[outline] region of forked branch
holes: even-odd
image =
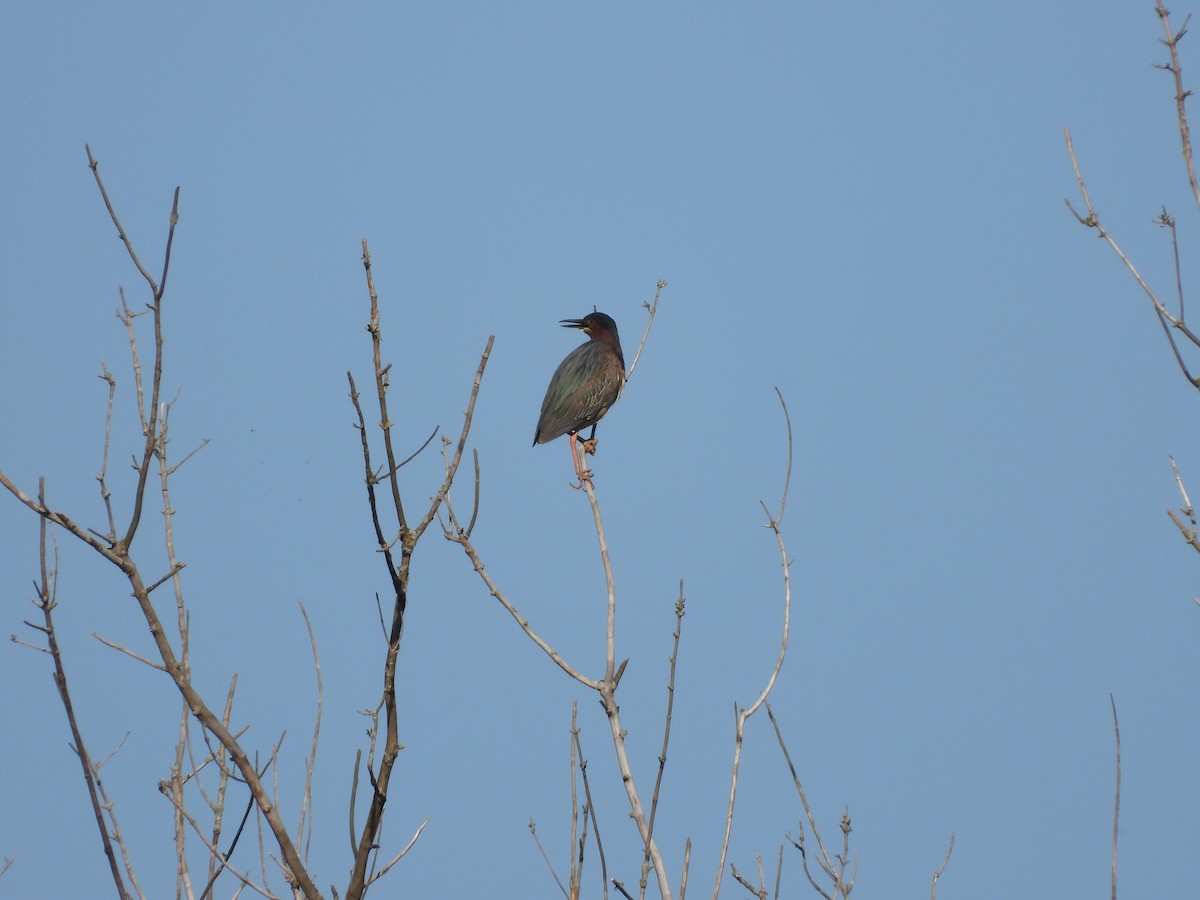
[[[308,898],[319,898],[319,892],[312,882],[271,798],[238,740],[211,709],[191,683],[185,654],[175,652],[150,594],[163,580],[148,585],[129,550],[140,522],[151,470],[156,461],[163,484],[171,470],[166,461],[166,404],[161,402],[163,373],[163,341],[162,300],[168,276],[175,228],[178,222],[179,188],[174,191],[161,276],[156,282],[139,259],[110,201],[91,150],[87,148],[88,162],[113,223],[131,259],[150,287],[151,301],[147,306],[153,322],[155,360],[149,383],[150,400],[142,417],[143,450],[135,462],[136,478],[130,520],[119,538],[110,523],[107,536],[77,524],[66,514],[50,509],[43,496],[33,500],[0,471],[0,483],[21,502],[48,522],[58,525],[94,550],[123,572],[147,625],[162,664],[195,719],[228,750],[231,760],[248,786],[279,847],[285,874],[294,892]],[[136,341],[133,346],[139,397],[143,392],[142,373],[136,357]],[[165,494],[168,537],[170,512],[169,497]],[[180,567],[172,564],[171,571],[177,575]],[[177,602],[177,610],[182,617],[182,609]]]
[[[378,476],[372,460],[370,437],[353,374],[346,372],[361,442],[368,503],[376,540],[395,594],[383,670],[382,698],[374,713],[367,767],[372,791],[366,817],[356,840],[352,839],[354,857],[346,900],[358,900],[374,880],[383,875],[407,853],[425,825],[418,829],[409,845],[373,875],[367,870],[379,848],[377,842],[394,766],[400,750],[395,684],[397,662],[404,628],[409,571],[415,547],[447,497],[460,464],[473,419],[473,413],[495,337],[489,337],[476,372],[453,457],[447,459],[443,481],[417,526],[410,527],[399,482],[399,471],[406,461],[397,462],[388,403],[391,365],[383,363],[381,318],[368,244],[362,240],[362,257],[370,303],[370,317],[366,327],[371,336],[376,398],[380,417],[378,427],[382,437],[385,459],[384,474]],[[373,768],[379,710],[384,714],[384,743],[377,773]],[[385,524],[385,503],[376,487],[384,481],[394,523]],[[351,830],[355,829],[353,796],[351,800]],[[358,791],[357,764],[351,793]]]
[[[735,701],[735,739],[724,831],[719,857],[713,895],[716,900],[722,883],[731,835],[746,722],[767,700],[777,680],[786,656],[790,631],[791,596],[790,575],[790,561],[780,527],[787,502],[793,453],[793,439],[789,413],[781,392],[775,388],[783,412],[787,433],[787,463],[783,489],[781,495],[778,515],[772,516],[764,503],[760,503],[767,517],[766,527],[772,531],[779,551],[783,573],[783,616],[779,654],[760,694],[749,707],[740,707]]]

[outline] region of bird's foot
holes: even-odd
[[[577,469],[576,473],[580,481],[569,485],[574,489],[579,490],[583,489],[585,483],[594,489],[594,484],[592,480],[593,472],[589,469]]]
[[[579,442],[585,455],[595,455],[598,442],[595,438],[589,438],[591,439],[581,440]]]

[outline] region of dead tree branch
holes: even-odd
[[[124,529],[110,527],[106,537],[78,524],[65,513],[50,508],[44,498],[32,499],[1,471],[0,483],[20,502],[50,523],[60,526],[118,568],[129,583],[134,598],[142,614],[164,669],[175,685],[192,716],[228,750],[231,760],[249,787],[279,847],[286,876],[294,892],[311,899],[321,896],[310,878],[275,805],[238,740],[211,709],[192,684],[185,651],[173,647],[150,595],[161,581],[148,585],[131,551],[142,517],[151,470],[157,460],[160,478],[165,480],[172,470],[166,461],[166,417],[170,404],[161,402],[164,364],[163,299],[169,273],[173,241],[179,217],[180,190],[176,187],[170,213],[161,275],[156,281],[143,265],[117,215],[101,177],[97,162],[87,147],[88,163],[111,219],[133,263],[149,286],[151,297],[146,309],[153,322],[154,362],[149,387],[149,403],[143,406],[145,372],[140,369],[132,327],[134,314],[124,307],[124,316],[130,330],[144,441],[140,455],[135,460],[136,485],[132,495],[132,511]],[[170,503],[166,507],[167,530],[169,535]],[[102,483],[102,494],[108,490]]]
[[[735,738],[725,825],[713,893],[714,900],[718,897],[724,874],[724,870],[731,835],[746,722],[767,700],[776,682],[786,656],[790,631],[791,602],[790,561],[780,527],[786,506],[793,455],[793,437],[788,410],[781,392],[776,387],[776,393],[782,408],[787,432],[787,466],[778,514],[772,517],[764,502],[760,503],[767,517],[766,527],[772,531],[779,551],[783,573],[783,617],[779,652],[775,663],[759,696],[749,707],[740,707],[735,701]]]
[[[383,475],[377,475],[372,461],[370,437],[353,374],[346,372],[360,436],[368,503],[378,548],[384,560],[394,596],[383,671],[382,698],[374,712],[367,772],[372,791],[365,819],[354,844],[354,858],[346,894],[347,900],[358,900],[373,881],[393,866],[410,848],[406,848],[376,874],[368,874],[368,866],[379,850],[377,842],[394,765],[402,746],[399,739],[395,685],[396,671],[408,599],[408,582],[413,551],[447,497],[462,458],[482,380],[495,338],[489,337],[476,372],[453,457],[447,460],[443,481],[416,527],[410,527],[397,474],[404,463],[398,463],[393,441],[393,427],[388,406],[391,365],[383,363],[381,318],[368,244],[362,240],[362,257],[370,303],[370,316],[366,329],[371,336],[376,400],[380,416],[378,426],[382,438],[386,463]],[[379,711],[383,711],[384,744],[377,771],[373,770]],[[394,525],[384,526],[385,509],[377,486],[386,481],[385,497],[390,501]],[[355,833],[353,796],[351,800],[351,833]],[[358,791],[357,763],[352,794]],[[397,537],[390,539],[394,527]]]

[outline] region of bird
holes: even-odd
[[[595,454],[595,427],[621,395],[625,380],[625,366],[616,323],[609,315],[594,311],[580,319],[564,319],[559,322],[564,327],[580,329],[590,339],[577,347],[564,358],[552,376],[542,404],[533,444],[543,444],[565,434],[569,436],[569,443],[576,474],[581,480],[590,482],[590,473],[582,466],[582,458],[576,451],[576,441],[581,440],[584,453]],[[577,433],[590,425],[593,430],[587,440],[578,439]]]

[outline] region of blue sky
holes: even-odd
[[[143,261],[158,267],[173,188],[183,188],[165,316],[175,455],[212,440],[174,479],[175,534],[191,611],[197,683],[215,696],[239,673],[237,718],[262,754],[286,730],[280,791],[293,822],[314,698],[300,599],[315,628],[326,687],[312,863],[321,886],[346,883],[346,793],[383,653],[373,598],[388,582],[374,551],[344,373],[371,371],[359,241],[370,239],[402,444],[414,449],[436,425],[456,431],[480,351],[496,335],[472,433],[485,479],[476,541],[492,575],[563,655],[595,674],[601,669],[604,592],[589,511],[560,444],[529,448],[545,381],[579,338],[556,323],[598,308],[616,318],[630,357],[658,278],[670,282],[638,373],[603,426],[594,466],[619,588],[618,653],[631,659],[620,695],[638,778],[653,779],[678,579],[688,595],[673,736],[657,836],[675,874],[692,837],[692,891],[711,891],[732,747],[732,703],[752,701],[770,668],[780,617],[779,565],[757,501],[776,504],[786,458],[775,385],[788,400],[797,444],[785,535],[794,562],[793,642],[773,703],[827,837],[848,804],[860,863],[855,896],[925,896],[952,831],[958,840],[938,898],[1081,896],[1107,891],[1113,772],[1110,692],[1121,716],[1124,766],[1120,869],[1123,894],[1182,897],[1195,890],[1200,823],[1197,562],[1163,512],[1177,502],[1168,455],[1200,494],[1195,392],[1181,379],[1147,303],[1110,253],[1061,204],[1076,190],[1062,135],[1070,127],[1098,209],[1156,286],[1170,294],[1170,245],[1151,221],[1163,203],[1179,217],[1186,280],[1196,227],[1152,3],[1072,2],[971,7],[947,3],[288,5],[37,4],[0,13],[5,328],[0,331],[0,468],[31,491],[45,474],[52,504],[99,528],[104,359],[120,381],[112,488],[129,488],[123,464],[137,445],[126,340],[113,314],[123,284],[133,304],[146,299],[86,170],[86,141]],[[526,827],[531,816],[560,869],[567,863],[569,705],[576,697],[612,874],[634,884],[640,859],[600,709],[531,645],[475,579],[460,551],[431,530],[416,559],[400,676],[403,750],[383,841],[398,849],[425,816],[430,824],[382,896],[556,896]],[[123,581],[63,537],[58,622],[87,740],[100,757],[130,735],[104,772],[149,895],[171,891],[170,809],[155,787],[170,765],[179,701],[168,683],[89,635],[150,649]],[[91,895],[108,878],[45,657],[10,643],[0,654],[5,739],[0,754],[0,856],[15,860],[0,885],[12,897]],[[730,859],[744,872],[776,850],[802,814],[765,715],[750,721]],[[38,523],[12,500],[0,503],[0,587],[6,630],[27,637]],[[441,463],[428,452],[404,471],[412,505],[434,491]],[[794,850],[787,853],[784,896],[807,891]],[[147,570],[162,558],[151,519],[140,537]],[[599,895],[593,856],[584,886]]]

